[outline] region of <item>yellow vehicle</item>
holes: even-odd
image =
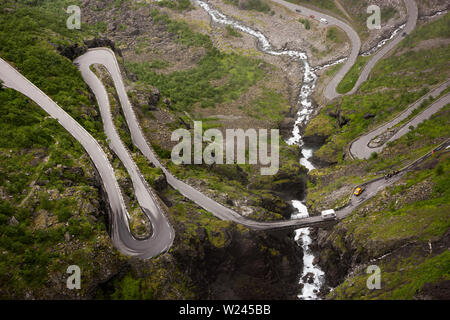
[[[357,187],[354,191],[354,195],[357,196],[361,195],[364,190],[365,189],[361,187]]]

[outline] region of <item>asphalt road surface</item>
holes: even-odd
[[[416,2],[413,0],[404,0],[407,10],[407,20],[405,28],[393,39],[391,40],[378,51],[372,57],[365,66],[359,77],[352,90],[346,93],[350,95],[355,93],[361,85],[361,84],[367,80],[372,70],[375,66],[385,55],[399,44],[404,38],[403,33],[410,34],[415,28],[417,23],[418,15],[418,8]]]
[[[156,166],[161,168],[166,176],[167,182],[184,196],[222,220],[230,220],[244,225],[254,229],[272,229],[282,227],[297,225],[301,226],[309,223],[313,223],[321,221],[320,217],[313,217],[301,221],[295,220],[275,222],[260,222],[248,219],[244,217],[235,211],[222,205],[210,198],[191,186],[173,176],[160,162],[149,145],[140,127],[127,95],[119,67],[114,52],[107,48],[96,48],[89,51],[75,60],[81,71],[84,79],[96,96],[99,105],[102,112],[103,121],[111,124],[105,124],[105,130],[111,141],[120,139],[117,134],[114,134],[111,120],[109,103],[107,93],[100,81],[95,74],[90,71],[89,66],[93,64],[98,64],[102,65],[107,69],[113,80],[133,142],[147,159]],[[116,153],[120,153],[123,157],[127,157],[127,151],[121,148],[121,144],[112,148]],[[127,164],[132,168],[132,164]]]
[[[450,81],[447,81],[431,91],[420,99],[414,103],[403,112],[395,118],[372,131],[360,137],[351,144],[350,149],[350,153],[353,158],[368,159],[373,152],[380,152],[388,142],[396,140],[405,134],[410,131],[410,126],[416,127],[420,123],[429,118],[443,107],[450,103],[450,94],[445,95],[436,101],[415,117],[402,126],[402,128],[390,138],[381,146],[374,148],[369,147],[368,145],[370,141],[387,130],[410,116],[414,110],[418,108],[424,100],[428,99],[430,96],[436,98],[446,89],[450,86]]]
[[[111,210],[111,236],[114,246],[123,253],[127,255],[136,256],[144,259],[152,257],[161,253],[169,249],[174,239],[174,233],[164,216],[151,200],[149,196],[145,197],[140,195],[145,193],[141,185],[136,185],[135,192],[143,200],[140,204],[145,213],[148,215],[152,224],[152,235],[149,239],[143,240],[138,240],[133,237],[129,229],[128,214],[119,186],[115,177],[114,171],[104,151],[95,139],[76,121],[44,93],[24,77],[6,62],[0,58],[0,79],[4,82],[4,86],[19,91],[37,104],[53,118],[57,120],[83,147],[89,155],[100,176],[107,195]],[[137,174],[134,170],[129,174]],[[103,116],[104,110],[101,111]]]
[[[222,220],[230,220],[257,230],[266,230],[308,227],[320,224],[327,221],[320,216],[316,216],[295,220],[268,222],[260,222],[248,219],[234,211],[218,203],[182,181],[178,180],[167,170],[160,163],[149,146],[139,126],[125,90],[117,61],[114,54],[110,49],[98,48],[90,51],[76,60],[84,78],[95,94],[100,108],[106,133],[111,141],[111,148],[121,159],[132,177],[136,195],[142,208],[149,218],[152,224],[152,236],[144,240],[138,240],[133,237],[129,229],[128,214],[117,182],[115,178],[114,171],[101,147],[89,133],[52,100],[7,63],[0,58],[0,79],[4,81],[4,86],[17,90],[35,102],[52,117],[58,120],[61,125],[80,143],[89,155],[100,175],[111,207],[111,217],[112,229],[111,236],[114,246],[126,255],[133,255],[144,259],[155,256],[168,250],[173,242],[174,232],[154,198],[150,188],[143,180],[142,176],[126,150],[112,125],[109,102],[106,90],[96,75],[89,70],[90,65],[96,63],[104,65],[112,76],[132,137],[133,142],[149,160],[162,169],[166,176],[168,183],[186,197]],[[381,179],[368,184],[364,193],[359,198],[353,197],[348,206],[336,212],[338,219],[342,219],[351,213],[354,209],[373,196],[381,189],[391,185],[401,177],[402,173],[389,180]]]
[[[51,116],[57,120],[83,147],[89,155],[99,173],[111,207],[111,237],[114,245],[123,253],[144,258],[149,258],[169,250],[174,238],[174,230],[169,224],[152,191],[145,181],[117,133],[112,120],[107,92],[100,80],[88,67],[93,64],[105,65],[114,82],[133,142],[150,162],[162,169],[169,184],[183,195],[220,219],[233,221],[257,230],[265,230],[287,228],[297,228],[317,225],[325,221],[321,216],[317,216],[294,220],[270,222],[260,222],[248,219],[233,210],[222,205],[172,175],[159,161],[147,142],[138,122],[128,98],[118,64],[114,54],[110,49],[98,48],[90,50],[75,61],[79,68],[84,79],[96,96],[103,120],[105,132],[109,139],[111,148],[118,156],[130,174],[138,201],[143,211],[148,217],[152,226],[152,235],[148,239],[138,240],[133,237],[129,229],[128,213],[111,165],[99,144],[88,132],[53,101],[6,62],[0,58],[0,79],[4,81],[4,86],[17,90],[34,101]],[[355,62],[361,46],[359,36],[349,25],[331,16],[281,0],[272,0],[294,11],[300,10],[303,15],[314,15],[318,20],[325,17],[330,25],[336,25],[346,32],[352,44],[352,51],[347,61],[327,86],[324,93],[327,99],[337,98],[336,87]],[[362,196],[352,198],[348,206],[336,212],[338,219],[342,219],[365,201],[371,198],[381,189],[393,184],[401,177],[402,173],[389,180],[381,179],[368,184]],[[417,17],[417,8],[413,0],[405,0],[408,8],[408,17],[407,32],[414,28]],[[390,44],[386,52],[393,48],[401,40],[394,39]],[[373,65],[384,55],[381,50],[373,59],[377,59]],[[448,101],[448,94],[443,102]],[[368,67],[367,74],[372,70]]]
[[[280,4],[293,11],[297,12],[302,15],[307,16],[314,15],[317,21],[324,17],[327,20],[329,25],[334,25],[342,29],[347,35],[351,43],[351,53],[343,66],[339,70],[325,88],[323,94],[327,99],[332,100],[342,95],[337,92],[337,87],[344,77],[355,63],[361,48],[361,42],[358,34],[352,27],[345,22],[336,18],[311,9],[282,0],[270,0],[276,3]],[[352,90],[346,94],[353,94],[357,91],[361,84],[367,80],[371,71],[375,66],[377,62],[383,58],[386,54],[399,44],[403,37],[403,33],[409,34],[415,29],[418,17],[418,9],[415,0],[404,0],[407,11],[407,20],[406,25],[403,31],[385,45],[369,60],[360,75]]]
[[[331,81],[328,84],[323,93],[326,98],[331,100],[341,95],[336,92],[337,87],[347,73],[355,63],[360,51],[361,43],[359,36],[353,28],[345,22],[334,17],[300,5],[295,4],[282,0],[271,0],[271,1],[279,4],[293,11],[308,17],[313,14],[315,18],[318,21],[323,18],[327,20],[329,26],[336,26],[342,29],[347,35],[351,43],[351,52],[345,63],[335,75]],[[296,11],[300,9],[300,12]]]

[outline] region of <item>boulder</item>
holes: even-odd
[[[76,59],[78,57],[84,54],[87,50],[87,46],[84,45],[80,46],[76,43],[68,46],[60,45],[57,48],[58,52],[63,56],[71,60],[72,61]]]
[[[16,216],[12,216],[9,220],[8,223],[9,225],[14,226],[19,224],[18,220],[14,217]]]
[[[166,105],[166,106],[170,108],[171,106],[171,102],[169,98],[166,98],[165,97],[164,102]]]
[[[167,187],[167,182],[166,178],[164,174],[159,175],[154,181],[153,185],[156,191],[164,191]]]
[[[303,283],[307,283],[310,284],[314,283],[314,279],[315,277],[313,273],[309,272],[304,276],[302,278]]]
[[[292,131],[295,124],[295,119],[293,118],[289,117],[287,118],[286,118],[282,121],[281,122],[279,126],[280,131],[283,136],[288,135],[290,135]]]
[[[120,56],[122,57],[122,53],[120,49],[116,48],[115,45],[114,41],[111,40],[107,38],[95,38],[88,40],[84,40],[84,44],[89,48],[106,47],[110,48],[112,50]]]
[[[155,87],[153,87],[150,92],[150,94],[148,99],[148,103],[150,107],[155,107],[158,103],[161,97],[160,91]]]

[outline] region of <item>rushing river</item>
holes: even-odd
[[[301,149],[301,154],[300,163],[309,170],[316,169],[310,160],[313,154],[314,150],[304,145],[300,131],[300,127],[306,126],[314,110],[310,96],[314,91],[318,77],[314,72],[347,61],[346,57],[328,63],[324,65],[311,68],[306,53],[294,50],[275,50],[264,34],[245,25],[223,14],[204,1],[200,0],[194,0],[198,5],[206,11],[214,22],[231,26],[236,29],[248,34],[256,38],[261,51],[274,56],[288,56],[302,64],[304,71],[302,84],[298,99],[298,109],[297,116],[291,137],[286,141],[290,145],[298,145]],[[314,265],[314,255],[310,248],[311,243],[310,228],[304,228],[295,230],[295,241],[301,245],[304,253],[303,260],[304,265],[300,281],[302,288],[302,292],[297,298],[307,300],[314,299],[318,299],[318,293],[324,282],[325,274],[317,265]],[[306,199],[300,200],[292,200],[292,204],[296,211],[292,214],[291,219],[300,219],[310,216],[306,204]],[[376,46],[362,54],[362,56],[368,56],[374,54],[389,41],[395,37],[405,27],[405,23],[396,29],[389,37],[381,40]]]
[[[393,32],[390,37],[384,39],[379,42],[376,46],[365,52],[360,55],[364,56],[369,56],[376,52],[388,42],[394,38],[399,32],[405,28],[406,24],[407,23],[403,24],[393,31]]]
[[[261,50],[269,55],[280,56],[285,55],[302,64],[304,69],[303,80],[298,99],[299,109],[293,130],[291,138],[286,142],[291,145],[299,145],[302,149],[302,156],[299,162],[309,170],[315,169],[313,165],[309,160],[313,153],[312,149],[305,148],[300,132],[300,127],[306,125],[309,120],[313,110],[312,102],[310,98],[316,84],[317,76],[309,65],[308,58],[304,52],[292,50],[275,50],[265,35],[258,31],[250,28],[233,19],[228,17],[212,7],[206,2],[199,0],[194,1],[208,13],[213,21],[220,24],[229,25],[236,29],[255,37],[258,41]],[[304,255],[303,259],[304,265],[303,271],[299,282],[303,286],[302,293],[298,295],[299,299],[317,299],[317,294],[323,282],[324,272],[313,264],[314,256],[310,249],[311,240],[309,228],[303,228],[295,231],[295,240],[302,246]],[[293,220],[309,216],[308,210],[305,204],[305,199],[300,200],[293,200],[292,203],[296,211],[292,216]]]
[[[368,50],[360,54],[361,56],[365,56],[365,57],[373,55],[375,53],[387,43],[395,37],[399,32],[405,28],[406,24],[406,23],[399,26],[399,27],[394,30],[390,36],[379,41],[375,46]],[[332,66],[345,62],[348,58],[346,57],[336,60],[332,61],[323,65],[317,66],[312,69],[313,71],[314,72],[331,67]]]

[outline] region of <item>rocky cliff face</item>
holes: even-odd
[[[294,299],[298,291],[298,276],[302,266],[302,253],[299,247],[293,242],[292,237],[285,233],[269,234],[262,232],[245,231],[241,232],[236,227],[226,232],[228,238],[224,247],[218,249],[206,241],[207,235],[200,230],[200,245],[195,248],[195,255],[191,256],[186,250],[178,250],[174,255],[179,263],[183,265],[192,272],[192,278],[199,288],[199,298],[205,299]],[[193,252],[191,247],[188,251]]]
[[[165,185],[158,190],[161,197],[169,207],[165,207],[176,230],[175,242],[170,251],[158,257],[144,261],[120,255],[112,246],[106,231],[98,232],[96,244],[67,233],[64,244],[51,250],[66,257],[59,262],[56,269],[47,269],[43,285],[31,287],[23,291],[15,291],[14,287],[4,286],[0,291],[0,296],[22,299],[103,299],[128,297],[120,290],[126,290],[129,279],[141,284],[137,291],[139,295],[131,298],[143,299],[295,299],[298,292],[298,277],[302,268],[302,252],[293,239],[293,235],[286,231],[270,232],[256,232],[235,224],[218,220],[176,194]],[[107,199],[101,189],[101,183],[93,181],[101,200],[89,203],[93,214],[108,223]],[[71,264],[80,265],[82,270],[81,276],[82,290],[69,290],[66,286],[66,267]],[[10,224],[17,224],[16,220],[11,219]],[[53,227],[42,225],[43,230]],[[162,177],[154,183],[161,184]],[[52,213],[47,213],[48,217],[53,217]]]
[[[131,298],[140,299],[295,299],[299,289],[298,279],[302,266],[302,252],[293,239],[293,234],[287,231],[267,232],[253,231],[230,222],[218,220],[196,206],[184,201],[180,196],[167,190],[162,197],[167,205],[166,209],[174,214],[169,217],[176,231],[174,246],[166,253],[156,258],[144,261],[129,259],[125,267],[107,282],[99,286],[97,291],[90,297],[107,298],[119,298],[131,297],[128,288],[130,282],[138,285]]]
[[[364,298],[387,299],[416,299],[420,300],[439,299],[448,299],[450,295],[449,282],[440,274],[446,270],[437,271],[432,269],[445,269],[449,262],[448,249],[450,242],[450,235],[448,231],[440,238],[423,242],[410,239],[391,244],[380,242],[373,244],[362,243],[351,236],[348,230],[338,230],[340,231],[319,230],[317,239],[318,243],[315,248],[319,254],[318,263],[327,275],[326,288],[323,293],[325,298],[336,299],[360,299]],[[370,275],[367,270],[368,266],[375,266],[380,268],[381,286],[380,290],[371,290],[366,286]],[[327,296],[330,287],[336,289]],[[378,250],[385,253],[381,255],[373,250]]]
[[[374,198],[366,202],[351,215],[331,229],[319,229],[313,242],[318,256],[318,263],[327,275],[327,285],[334,288],[328,298],[359,299],[363,298],[380,299],[436,299],[443,296],[450,297],[448,283],[448,271],[450,239],[450,232],[448,228],[448,203],[446,199],[447,190],[444,186],[449,180],[442,175],[448,165],[449,157],[447,153],[440,153],[433,158],[420,165],[392,187],[382,191]],[[381,269],[381,289],[370,290],[366,283],[370,275],[366,270],[371,264]]]

